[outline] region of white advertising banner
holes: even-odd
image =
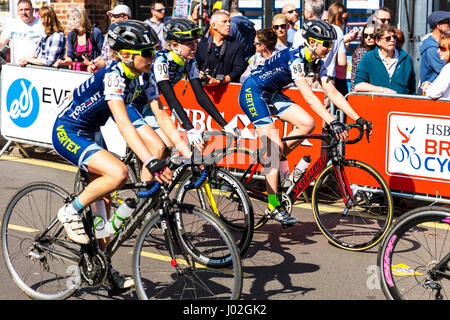
[[[93,75],[88,73],[37,67],[28,67],[24,68],[16,65],[4,65],[1,74],[1,122],[0,126],[2,135],[9,140],[25,141],[31,144],[52,146],[52,131],[54,122],[62,107],[64,98],[83,82]],[[101,128],[108,150],[124,156],[126,146],[125,141],[121,136],[114,122],[110,120],[106,125]]]
[[[450,183],[450,116],[431,115],[393,112],[388,115],[387,149],[386,170],[388,174],[395,176],[406,176],[418,179],[446,182]]]

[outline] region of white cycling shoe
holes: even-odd
[[[58,219],[63,225],[67,234],[68,238],[77,243],[82,244],[89,244],[89,238],[85,231],[83,223],[81,214],[66,214],[66,206],[64,206],[58,210]]]

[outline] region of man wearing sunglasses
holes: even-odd
[[[286,16],[288,23],[289,27],[287,31],[287,41],[292,44],[294,40],[294,36],[299,27],[299,22],[298,13],[296,7],[292,4],[287,4],[282,7],[282,13]]]
[[[428,23],[432,31],[429,37],[425,39],[419,49],[421,57],[420,68],[420,81],[421,83],[434,81],[440,73],[445,64],[445,62],[440,59],[438,52],[438,43],[442,35],[450,30],[450,11],[437,11],[430,14],[428,18]]]
[[[416,81],[413,62],[410,56],[403,50],[396,46],[397,38],[395,30],[392,26],[383,26],[375,32],[375,38],[376,48],[366,53],[357,68],[355,76],[355,91],[360,92],[372,92],[390,94],[415,94],[416,88]]]
[[[164,39],[163,32],[166,9],[165,6],[162,2],[158,2],[154,2],[150,5],[151,17],[145,20],[144,22],[148,24],[154,29],[157,34],[160,41],[156,48],[157,51],[164,49],[166,45],[166,41]]]

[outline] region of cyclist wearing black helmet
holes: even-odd
[[[202,35],[202,30],[194,23],[188,19],[181,18],[177,19],[173,19],[166,23],[163,31],[165,40],[167,41],[167,48],[157,52],[155,61],[152,68],[155,79],[159,90],[163,95],[172,111],[180,122],[182,126],[187,132],[188,144],[195,145],[200,148],[204,144],[201,135],[201,131],[197,130],[192,124],[175,94],[173,86],[186,76],[190,83],[199,104],[224,130],[235,135],[239,135],[239,129],[229,126],[204,90],[199,79],[199,73],[196,61],[194,57],[197,48],[197,44]]]
[[[91,180],[88,185],[73,202],[61,208],[58,212],[58,218],[64,226],[68,236],[74,242],[86,244],[89,240],[85,232],[81,218],[82,209],[100,199],[126,182],[127,176],[127,167],[112,154],[95,142],[95,134],[111,115],[114,119],[127,144],[143,162],[148,170],[147,179],[155,177],[158,182],[169,182],[172,176],[171,171],[164,167],[164,162],[154,157],[154,148],[162,143],[156,133],[154,145],[142,140],[140,135],[132,123],[136,119],[129,119],[135,116],[139,118],[139,114],[128,114],[126,107],[132,100],[145,102],[158,96],[155,87],[149,86],[149,74],[155,53],[155,46],[158,41],[156,34],[148,25],[139,21],[128,20],[112,24],[108,31],[108,40],[113,53],[114,60],[74,90],[71,97],[55,121],[52,138],[53,147],[59,154],[73,164],[90,173]],[[100,247],[104,247],[109,239],[105,238],[99,241]],[[125,288],[128,284],[122,284]]]
[[[241,87],[239,98],[239,105],[249,118],[256,129],[258,135],[267,145],[267,160],[264,166],[269,201],[266,215],[285,225],[295,224],[299,220],[289,215],[281,205],[278,196],[278,185],[280,157],[282,161],[301,141],[293,140],[282,143],[277,129],[272,119],[272,115],[277,117],[294,125],[294,129],[287,136],[293,136],[311,133],[315,126],[315,121],[305,110],[281,92],[285,87],[293,82],[300,91],[308,104],[331,128],[339,139],[346,139],[348,135],[343,124],[332,116],[313,92],[305,77],[312,72],[321,80],[322,87],[333,103],[352,119],[362,124],[368,123],[354,111],[343,96],[337,91],[332,82],[328,78],[321,59],[325,58],[329,52],[336,36],[334,28],[326,22],[318,20],[308,20],[303,26],[303,36],[306,44],[297,48],[289,48],[278,52],[265,61],[264,65],[254,70]]]

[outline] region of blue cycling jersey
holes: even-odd
[[[57,116],[69,126],[78,129],[92,131],[98,130],[99,127],[105,124],[109,117],[112,115],[107,102],[111,100],[122,100],[127,105],[133,101],[135,106],[143,106],[150,100],[158,97],[158,91],[155,85],[153,85],[149,74],[144,74],[135,76],[125,69],[127,69],[121,62],[113,61],[103,68],[73,91],[72,102]]]
[[[176,54],[166,49],[160,51],[156,53],[156,57],[153,63],[152,68],[152,72],[157,83],[158,82],[168,80],[172,86],[175,86],[186,74],[189,80],[199,77],[199,73],[197,63],[195,58],[184,63]]]
[[[271,57],[267,59],[263,65],[252,71],[250,76],[253,80],[256,86],[265,91],[270,93],[281,92],[285,87],[298,79],[301,79],[315,70],[318,70],[319,77],[320,79],[327,76],[322,60],[318,59],[311,61],[308,57],[308,53],[305,52],[305,47],[301,46],[297,48],[288,48],[276,53]]]

